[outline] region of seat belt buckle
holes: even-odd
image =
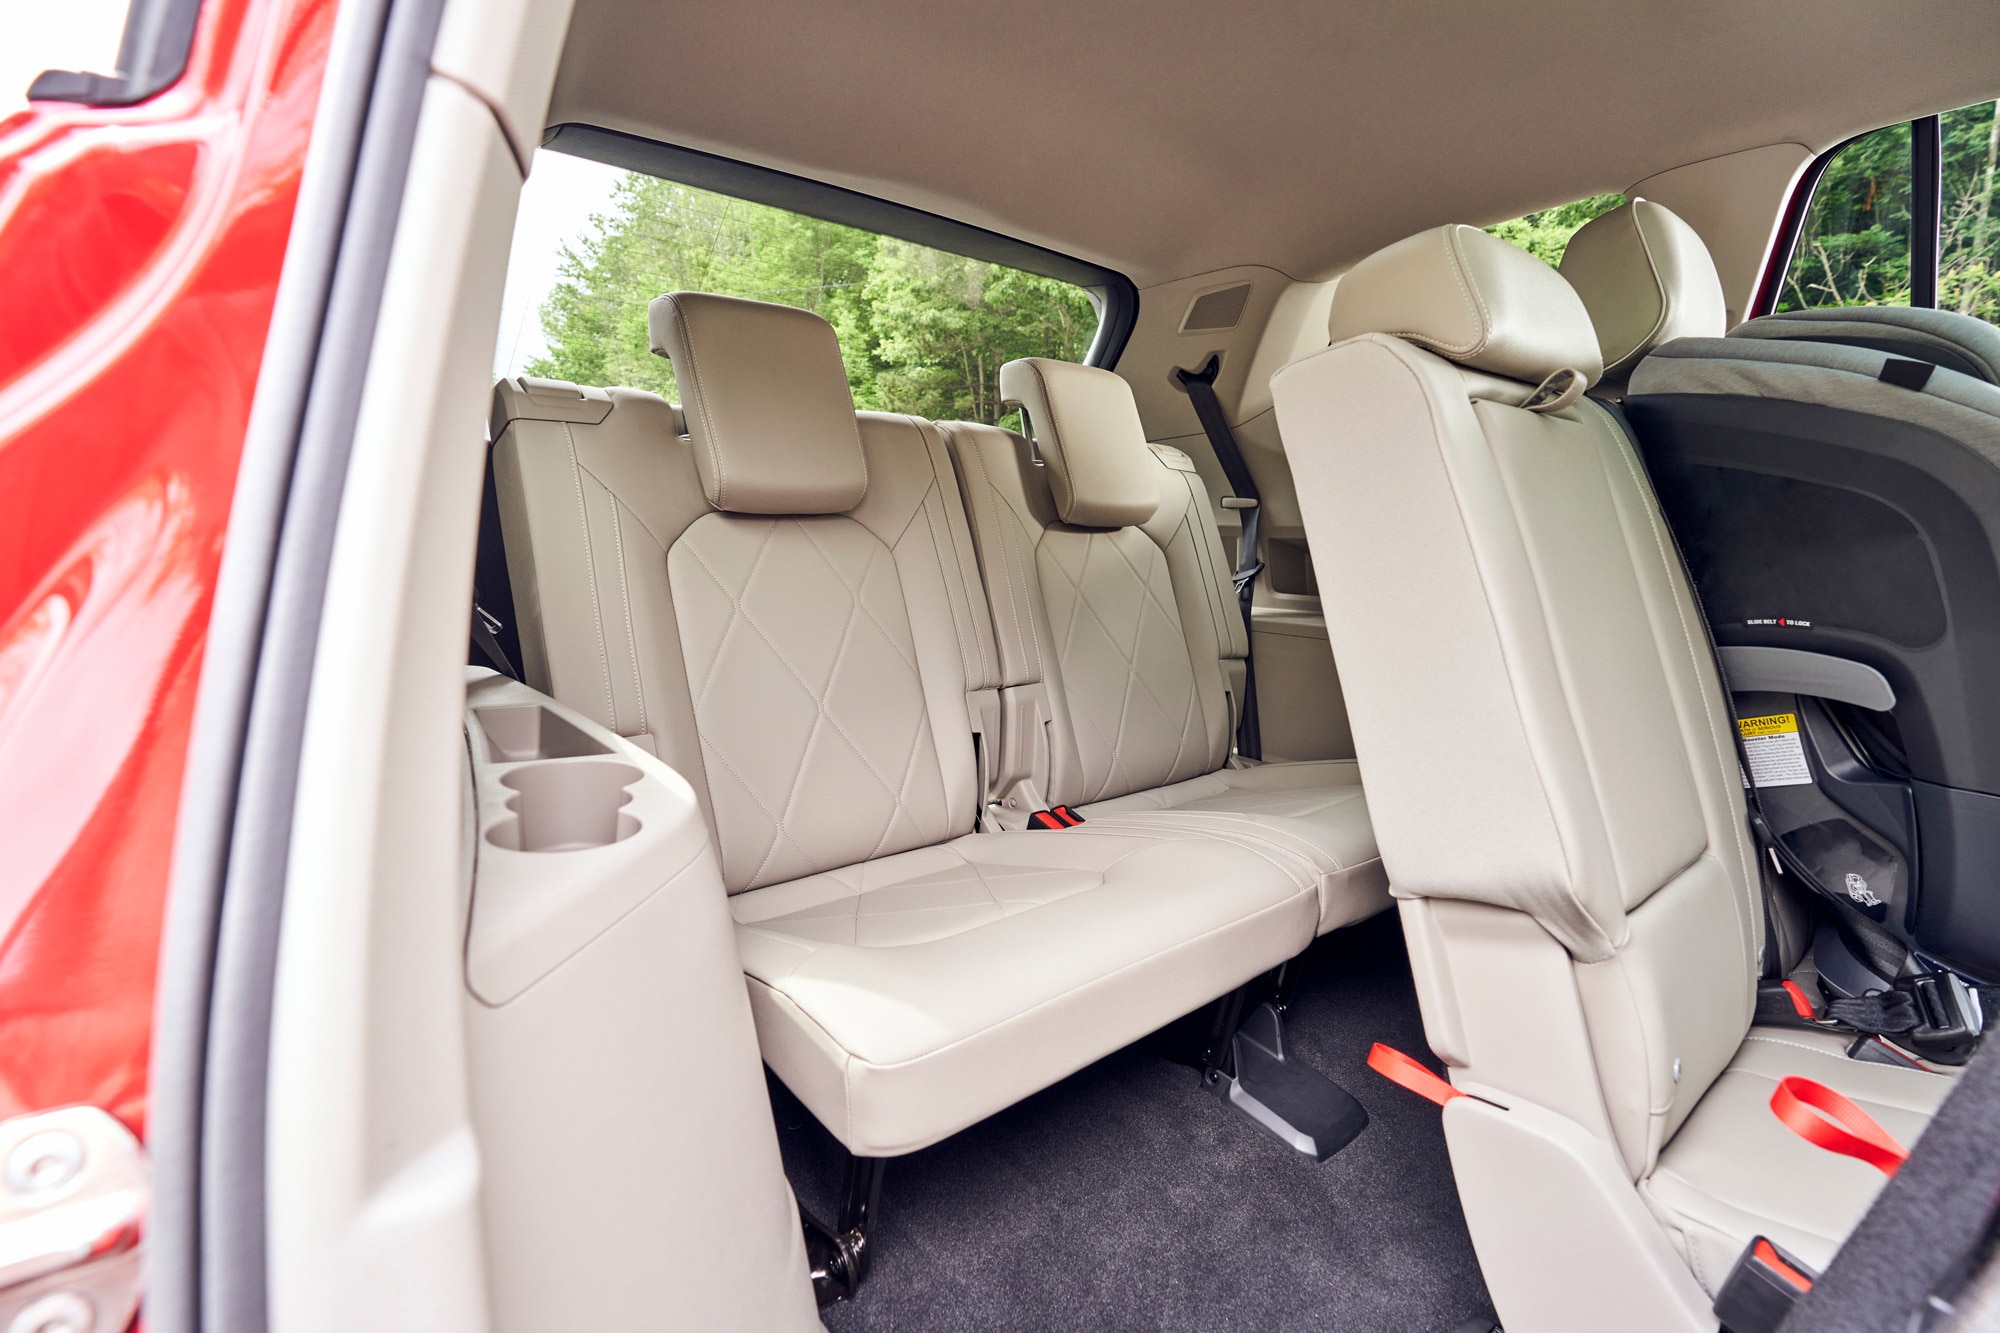
[[[1915,1029],[1896,1035],[1920,1055],[1946,1065],[1966,1064],[1978,1047],[1985,1019],[1976,993],[1952,972],[1939,971],[1898,979],[1895,988],[1910,993],[1921,1023]]]
[[[1712,1308],[1726,1333],[1775,1333],[1799,1298],[1809,1292],[1819,1274],[1765,1237],[1757,1235],[1745,1249],[1718,1290]]]
[[[1085,822],[1084,817],[1065,804],[1030,813],[1026,826],[1030,829],[1045,829],[1058,830],[1080,825]]]

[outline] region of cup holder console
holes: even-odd
[[[643,778],[639,768],[615,760],[529,764],[500,777],[501,785],[514,791],[505,804],[514,815],[491,828],[485,837],[496,847],[519,852],[564,852],[607,846],[631,836],[639,830],[639,821],[621,809],[632,800],[631,785]],[[548,737],[548,723],[558,723],[583,743],[597,744],[562,719],[539,708],[530,709],[481,709],[481,722],[491,738],[494,730],[486,714],[531,711],[543,715],[542,736]],[[601,745],[593,753],[607,753]]]

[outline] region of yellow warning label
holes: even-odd
[[[1796,716],[1790,712],[1772,715],[1738,719],[1739,734],[1745,739],[1778,735],[1784,733],[1795,733],[1799,730]]]

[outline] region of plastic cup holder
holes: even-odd
[[[497,761],[506,762],[608,755],[612,750],[558,714],[538,704],[478,708],[475,713]]]
[[[626,763],[608,761],[536,765],[516,770],[501,778],[502,784],[515,792],[506,805],[515,814],[489,831],[486,839],[496,847],[523,852],[563,852],[606,846],[632,836],[640,827],[638,820],[621,809],[633,799],[627,788],[642,778],[642,771]]]

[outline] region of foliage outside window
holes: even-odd
[[[1829,162],[1814,193],[1795,246],[1792,265],[1777,303],[1777,310],[1863,305],[1908,305],[1910,296],[1911,130],[1907,123],[1887,127],[1853,141]]]
[[[1528,251],[1552,266],[1559,265],[1570,238],[1587,223],[1625,203],[1623,194],[1612,193],[1594,196],[1492,225],[1484,229]]]
[[[1866,135],[1841,150],[1827,166],[1804,219],[1777,310],[1865,305],[1907,305],[1911,296],[1911,128],[1901,123]],[[2000,123],[1996,123],[1994,103],[1981,103],[1941,116],[1942,163],[1938,290],[1939,307],[2000,322],[2000,220],[1995,207],[1996,158],[2000,158]]]
[[[2000,162],[2000,103],[1982,103],[1941,116],[1943,178],[1940,223],[1938,307],[2000,323],[2000,216],[1995,216],[1995,174]]]
[[[857,406],[942,419],[998,420],[997,375],[1003,362],[1028,355],[1082,361],[1098,322],[1088,295],[1071,284],[638,174],[629,174],[616,185],[608,213],[593,216],[591,234],[565,248],[559,280],[539,312],[550,352],[528,364],[526,373],[588,384],[643,388],[679,400],[670,363],[649,351],[648,302],[668,290],[693,290],[758,299],[813,310],[835,326]]]

